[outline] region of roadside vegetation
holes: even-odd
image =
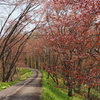
[[[88,100],[86,98],[78,94],[74,94],[73,97],[70,97],[66,94],[68,94],[68,92],[66,88],[62,87],[56,85],[51,78],[48,78],[48,76],[47,72],[43,71],[42,85],[43,89],[42,91],[42,95],[41,99],[44,100]]]
[[[23,80],[24,80],[32,75],[33,71],[29,69],[19,68],[18,68],[17,72],[14,76],[14,77],[13,81],[9,82],[0,82],[0,90],[2,90],[14,84]]]

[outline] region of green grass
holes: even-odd
[[[90,91],[90,95],[91,99],[93,97],[98,97],[100,100],[100,92],[97,91],[93,88],[92,87]],[[87,86],[82,86],[81,92],[83,92],[86,97],[87,95],[87,91],[88,93]]]
[[[97,96],[100,100],[100,92],[96,91],[95,89],[91,89],[91,95]]]
[[[18,79],[17,80],[10,82],[0,82],[0,90],[6,89],[8,87],[15,84],[16,83],[21,81],[24,80],[32,75],[33,71],[29,69],[20,68],[19,67],[18,72],[19,73],[15,74],[14,79]]]
[[[19,80],[24,80],[32,75],[33,71],[29,69],[21,68],[19,69],[18,70],[18,74],[15,75],[15,78],[19,77]]]
[[[87,100],[85,98],[77,94],[74,95],[76,96],[71,97],[67,96],[67,89],[62,89],[54,87],[57,85],[50,79],[47,79],[47,73],[43,71],[43,75],[42,84],[43,90],[42,91],[42,95],[41,99],[44,100]]]

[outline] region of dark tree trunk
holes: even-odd
[[[37,57],[36,59],[36,69],[40,68],[39,67],[38,64],[39,66],[38,62],[39,64],[38,59]]]
[[[89,86],[88,91],[87,97],[89,98],[90,96],[90,92],[91,88]]]
[[[72,87],[68,87],[68,96],[72,97]]]

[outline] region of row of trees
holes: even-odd
[[[12,80],[12,78],[16,71],[16,67],[19,66],[23,66],[24,63],[20,61],[23,61],[24,57],[22,56],[26,53],[23,52],[23,48],[24,48],[27,41],[30,37],[34,30],[36,30],[37,27],[42,17],[44,12],[43,11],[39,11],[42,13],[38,14],[37,15],[37,10],[41,7],[42,1],[36,0],[2,0],[0,2],[0,9],[2,9],[2,11],[0,13],[0,24],[1,22],[0,31],[0,68],[2,73],[1,74],[1,78],[3,82]]]
[[[100,13],[100,1],[98,0],[46,0],[45,2],[36,0],[25,0],[13,2],[10,3],[5,0],[1,2],[8,5],[9,4],[14,6],[10,8],[12,9],[6,18],[1,27],[0,42],[0,62],[2,70],[2,81],[9,81],[10,77],[12,81],[12,77],[16,71],[16,65],[19,66],[23,66],[27,65],[28,67],[32,67],[44,69],[47,71],[49,76],[58,84],[59,84],[59,77],[62,78],[64,85],[67,86],[68,92],[68,96],[72,96],[73,95],[73,91],[77,91],[79,94],[81,91],[81,87],[86,86],[87,86],[88,92],[88,98],[90,95],[90,89],[95,87],[98,90],[100,82],[100,49]],[[9,21],[14,11],[18,9],[18,7],[21,7],[21,10],[19,15],[11,21]],[[29,30],[28,29],[28,25],[33,28]],[[37,10],[40,8],[41,7],[41,10]],[[40,6],[40,4],[44,5]]]
[[[51,49],[56,57],[55,59],[54,57],[54,63],[51,62],[51,66],[49,63],[49,68],[47,65],[46,70],[54,76],[55,76],[55,80],[58,84],[57,75],[58,70],[60,70],[61,77],[63,78],[64,83],[68,88],[68,96],[72,96],[72,91],[77,88],[79,93],[80,91],[81,85],[87,85],[88,87],[88,91],[90,91],[90,88],[96,86],[98,86],[100,83],[100,67],[99,69],[100,63],[100,55],[99,51],[100,45],[100,19],[99,21],[100,15],[100,8],[99,4],[100,4],[99,0],[90,0],[92,1],[82,0],[71,1],[67,0],[68,1],[62,0],[56,0],[54,1],[50,1],[50,6],[49,6],[47,11],[45,20],[46,20],[48,24],[49,25],[44,28],[43,28],[45,33],[49,35],[47,39],[49,41],[50,45],[50,51]],[[89,94],[88,92],[88,96],[89,98]],[[49,28],[49,30],[46,29]]]
[[[49,0],[45,3],[45,7],[47,7],[44,19],[43,20],[39,26],[38,31],[38,35],[35,35],[33,40],[35,40],[35,41],[32,47],[34,47],[33,52],[34,57],[33,58],[37,59],[39,65],[43,65],[43,67],[57,84],[59,84],[59,76],[63,79],[63,83],[67,86],[68,92],[68,96],[72,96],[73,94],[73,90],[78,92],[79,94],[81,91],[81,87],[83,86],[87,86],[88,92],[88,98],[90,95],[90,90],[91,88],[95,88],[99,91],[100,77],[100,49],[100,19],[100,1],[98,0],[69,0]]]

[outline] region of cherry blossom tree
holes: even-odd
[[[99,52],[100,45],[99,47],[100,39],[100,19],[99,21],[100,13],[100,1],[98,0],[73,0],[49,0],[45,6],[49,8],[46,10],[46,14],[44,20],[45,23],[43,27],[41,25],[42,29],[41,32],[42,32],[47,35],[47,41],[49,41],[50,45],[50,46],[55,54],[59,56],[59,60],[58,60],[60,64],[57,64],[57,66],[53,66],[53,71],[50,67],[50,65],[48,65],[47,69],[50,73],[54,73],[54,69],[61,68],[62,72],[61,71],[61,75],[64,81],[64,83],[68,88],[68,96],[72,96],[72,93],[73,89],[78,88],[79,92],[82,84],[89,86],[88,90],[89,89],[90,91],[90,87],[92,87],[95,83],[95,86],[99,85],[100,80],[98,79],[99,75],[99,70],[100,63],[99,56],[100,56]],[[63,67],[58,67],[61,66]]]

